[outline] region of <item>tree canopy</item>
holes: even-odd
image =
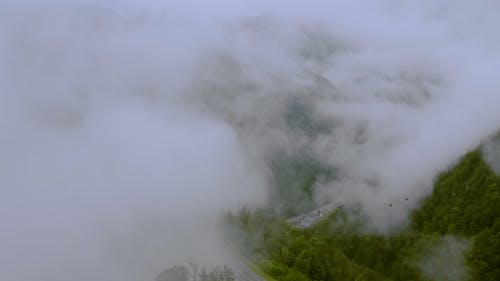
[[[352,218],[344,210],[338,210],[322,221],[307,229],[299,229],[287,224],[271,210],[254,210],[244,209],[237,215],[227,215],[231,231],[229,237],[238,244],[242,252],[251,260],[257,264],[268,274],[279,280],[313,280],[317,281],[358,280],[449,280],[445,278],[457,278],[465,280],[489,281],[500,280],[500,179],[483,160],[479,149],[465,155],[457,165],[437,178],[434,187],[433,192],[411,216],[410,226],[400,232],[388,236],[363,233],[360,221]],[[463,268],[463,275],[439,275],[437,270],[423,270],[426,260],[438,259],[443,267],[454,264]],[[449,243],[451,238],[455,243]]]

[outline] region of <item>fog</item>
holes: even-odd
[[[413,261],[421,271],[424,276],[432,280],[467,280],[470,278],[465,259],[464,253],[470,249],[470,242],[453,236],[445,236],[437,241],[431,241],[426,243],[429,245],[420,245],[421,248],[419,253],[413,259],[416,261]]]
[[[196,1],[44,1],[0,2],[0,221],[0,277],[10,281],[43,280],[151,280],[165,267],[192,257],[204,262],[226,261],[225,243],[220,239],[220,215],[245,205],[252,207],[270,205],[270,156],[277,154],[295,154],[302,150],[336,171],[335,179],[317,184],[315,196],[319,204],[328,200],[361,207],[374,227],[381,229],[404,224],[408,212],[430,193],[434,177],[500,129],[500,79],[500,37],[497,1],[318,1],[313,3],[300,1],[214,1],[209,4]],[[286,116],[303,110],[291,125]]]

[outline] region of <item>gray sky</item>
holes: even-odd
[[[317,196],[345,203],[360,203],[380,229],[403,222],[407,211],[416,206],[418,200],[429,193],[433,178],[500,128],[499,92],[500,42],[498,1],[287,1],[285,5],[277,1],[134,1],[38,1],[5,1],[0,4],[0,212],[0,276],[12,281],[43,280],[150,280],[166,266],[183,261],[188,255],[211,261],[224,258],[216,223],[221,213],[245,204],[256,206],[266,203],[269,174],[266,158],[272,151],[295,151],[306,146],[315,156],[340,171],[340,179],[320,186]],[[334,124],[333,131],[313,137],[289,130],[283,116],[291,99],[309,104],[314,118]],[[394,202],[394,209],[387,210],[386,202]],[[412,202],[399,204],[407,196]]]

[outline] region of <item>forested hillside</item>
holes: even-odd
[[[412,219],[412,226],[415,231],[435,235],[453,234],[469,238],[474,241],[472,249],[467,255],[468,261],[471,267],[474,280],[500,280],[500,176],[496,175],[488,165],[483,161],[480,151],[478,150],[466,155],[459,164],[450,171],[442,174],[436,182],[433,194],[425,201],[421,209],[414,212]]]
[[[436,181],[433,192],[412,215],[409,227],[389,236],[373,233],[367,234],[363,229],[363,222],[352,212],[339,209],[321,222],[308,229],[299,229],[287,224],[271,210],[241,210],[239,214],[229,214],[227,219],[231,230],[227,237],[237,244],[244,255],[262,268],[265,272],[278,280],[358,280],[457,280],[492,281],[500,280],[500,179],[483,160],[480,151],[476,150],[467,154],[455,167],[439,176]]]

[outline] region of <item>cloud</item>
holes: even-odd
[[[192,255],[207,260],[222,257],[217,225],[220,214],[243,204],[265,205],[271,182],[270,158],[277,154],[305,154],[338,171],[335,180],[318,185],[317,198],[361,205],[380,228],[404,222],[405,216],[430,191],[433,178],[500,127],[498,70],[499,66],[497,16],[499,5],[494,1],[465,2],[349,1],[287,2],[287,6],[271,1],[219,1],[203,3],[196,1],[41,1],[0,3],[0,136],[1,232],[1,275],[13,280],[130,280],[151,279],[166,266]]]

